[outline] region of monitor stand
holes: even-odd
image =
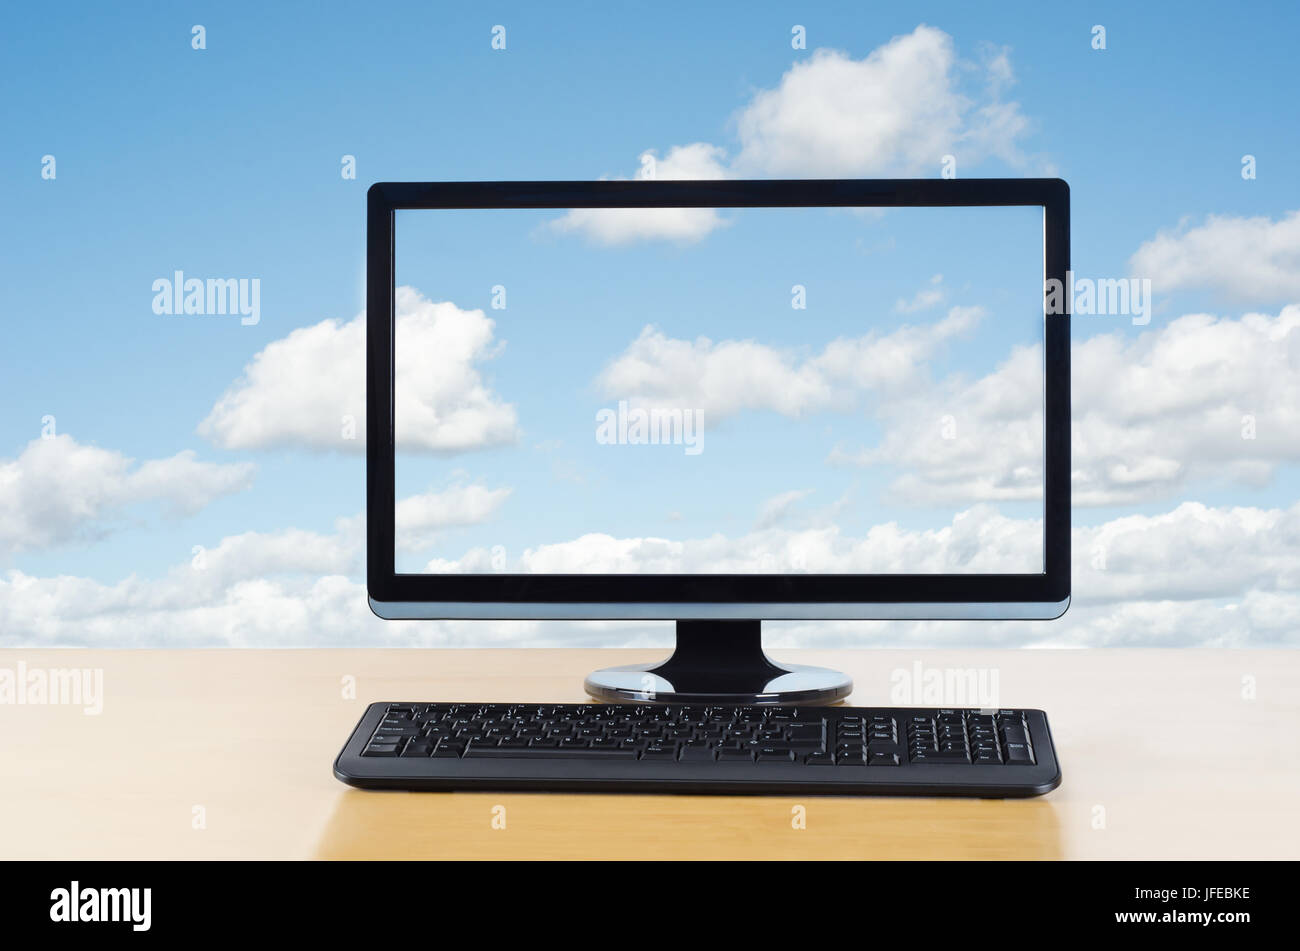
[[[605,668],[591,673],[585,680],[585,690],[596,699],[619,702],[774,704],[829,704],[847,697],[852,689],[851,677],[831,669],[791,664],[777,665],[766,656],[761,645],[761,620],[680,620],[676,622],[676,648],[666,661]]]

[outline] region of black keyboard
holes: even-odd
[[[801,793],[1013,797],[1044,794],[1060,784],[1060,774],[1045,714],[1038,710],[994,710],[895,708],[483,703],[376,703],[369,706],[333,766],[337,778],[357,787],[420,790],[488,789],[721,793]]]

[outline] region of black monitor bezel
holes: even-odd
[[[1065,283],[1070,265],[1069,188],[1061,179],[901,179],[893,180],[755,180],[375,183],[367,192],[367,585],[372,603],[514,603],[592,605],[627,603],[677,605],[781,603],[800,604],[1066,602],[1070,592],[1070,358],[1068,313],[1044,317],[1044,571],[1031,574],[725,574],[663,575],[400,574],[395,571],[395,450],[393,416],[394,221],[397,210],[683,207],[898,207],[1041,206],[1044,210],[1044,277]]]

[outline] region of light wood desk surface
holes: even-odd
[[[855,676],[854,705],[889,705],[897,671],[975,669],[996,671],[1000,705],[1047,710],[1063,771],[1063,786],[1042,798],[1023,800],[363,792],[334,780],[330,765],[367,702],[375,700],[583,701],[582,676],[592,668],[660,657],[662,650],[312,650],[288,651],[0,651],[0,670],[90,668],[103,671],[103,712],[87,716],[79,706],[0,703],[0,858],[1299,858],[1300,845],[1300,651],[893,651],[770,651],[774,659],[839,667]],[[506,806],[506,829],[492,829],[493,808]],[[806,829],[793,829],[792,808],[806,809]]]

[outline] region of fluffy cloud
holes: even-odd
[[[526,550],[511,568],[530,573],[603,572],[624,573],[705,572],[918,573],[1038,571],[1043,527],[1038,519],[1007,517],[989,505],[978,505],[955,515],[949,524],[937,529],[907,530],[892,522],[874,526],[862,537],[847,537],[834,525],[803,528],[760,527],[740,537],[716,535],[695,539],[623,538],[594,534]],[[1286,509],[1208,506],[1187,501],[1168,512],[1150,516],[1128,516],[1073,530],[1075,596],[1093,606],[1138,601],[1178,602],[1236,598],[1252,590],[1271,594],[1300,592],[1300,502]]]
[[[977,626],[948,622],[787,622],[770,624],[771,644],[785,646],[837,645],[1018,646],[1257,646],[1300,643],[1300,502],[1286,509],[1218,508],[1185,502],[1172,511],[1152,516],[1129,516],[1073,530],[1073,603],[1066,617],[1050,622],[982,622]],[[1042,525],[1038,520],[1007,518],[988,506],[977,506],[957,515],[948,526],[934,530],[905,530],[894,524],[877,525],[862,538],[846,538],[833,528],[759,529],[734,539],[719,535],[695,539],[623,538],[596,533],[527,550],[509,569],[530,572],[601,572],[646,574],[682,572],[935,572],[1035,570]],[[475,550],[456,562],[439,562],[437,571],[488,570],[486,553]]]
[[[187,565],[175,568],[169,578],[173,592],[184,588],[194,595],[213,597],[242,582],[297,575],[325,576],[357,574],[362,567],[365,541],[363,516],[338,519],[334,532],[325,533],[296,529],[287,529],[275,532],[247,532],[222,538],[214,548],[200,547]]]
[[[754,531],[734,538],[720,534],[682,540],[651,537],[620,538],[593,532],[568,541],[540,545],[526,550],[507,569],[524,573],[736,573],[781,572],[835,573],[944,572],[1017,572],[1041,570],[1041,526],[1034,521],[1007,519],[988,506],[979,506],[957,515],[949,526],[927,531],[907,531],[893,522],[874,526],[862,537],[848,537],[835,525],[812,519],[807,526],[789,527],[780,524],[794,503],[809,494],[798,490],[777,496],[764,505]],[[487,570],[487,552],[476,548],[456,562],[438,560],[428,569],[443,572]]]
[[[1187,501],[1170,512],[1152,516],[1129,516],[1074,531],[1075,584],[1086,591],[1091,602],[1121,603],[1134,600],[1163,601],[1191,601],[1220,598],[1230,599],[1252,590],[1268,594],[1300,592],[1300,502],[1286,509],[1262,509],[1250,507],[1211,507]]]
[[[168,516],[192,514],[219,497],[250,487],[254,470],[252,463],[220,464],[199,461],[191,450],[170,457],[138,463],[119,452],[82,444],[66,434],[30,442],[16,459],[0,462],[0,556],[93,539],[109,533],[129,508],[142,503],[158,504]]]
[[[1254,313],[1232,320],[1201,314],[1183,316],[1156,330],[1137,335],[1100,334],[1073,344],[1073,500],[1076,505],[1131,503],[1166,497],[1193,479],[1227,479],[1254,485],[1270,480],[1277,465],[1300,459],[1300,306],[1288,306],[1275,317]],[[903,471],[893,486],[902,497],[931,502],[1041,498],[1042,466],[1041,347],[1019,348],[990,375],[971,381],[938,381],[933,387],[878,405],[887,429],[880,444],[859,452],[837,451],[831,461],[898,465]]]
[[[1139,247],[1129,262],[1133,275],[1150,279],[1157,294],[1186,288],[1215,290],[1233,299],[1256,304],[1291,302],[1300,298],[1300,211],[1294,211],[1276,221],[1263,217],[1209,216],[1202,225],[1162,231]]]
[[[462,485],[400,499],[395,506],[395,533],[398,547],[404,550],[418,550],[434,543],[441,532],[448,528],[478,524],[492,517],[511,492],[509,488],[489,489],[480,485]]]
[[[999,92],[1012,81],[1010,62],[1004,51],[987,64],[981,102],[968,94],[961,77],[966,70],[956,55],[952,38],[942,31],[922,24],[911,33],[893,38],[860,61],[835,50],[817,50],[811,57],[792,66],[774,89],[760,91],[735,119],[741,147],[733,166],[741,171],[775,175],[839,177],[903,175],[937,172],[943,155],[954,154],[966,166],[994,154],[1019,164],[1018,142],[1028,125],[1017,104],[1000,101]]]
[[[1272,593],[1250,590],[1236,598],[1183,601],[1141,600],[1109,604],[1092,602],[1077,588],[1074,602],[1065,617],[1048,621],[993,621],[839,622],[774,622],[765,624],[765,644],[771,647],[901,647],[965,649],[990,647],[1087,648],[1134,647],[1264,648],[1300,646],[1300,594],[1293,592]]]
[[[992,51],[981,65],[959,59],[950,35],[924,24],[908,34],[897,36],[859,60],[837,50],[821,49],[791,66],[775,87],[758,91],[733,118],[739,149],[732,158],[719,146],[702,143],[674,147],[653,164],[657,179],[712,179],[736,176],[815,177],[876,177],[938,174],[944,156],[953,155],[965,169],[992,157],[1018,169],[1028,162],[1020,147],[1029,125],[1017,102],[1002,99],[1014,76],[1007,50]],[[621,244],[644,239],[695,242],[727,221],[711,209],[584,210],[574,210],[551,224],[559,232],[578,232],[599,243]]]
[[[692,341],[671,338],[650,325],[597,375],[597,387],[609,398],[626,399],[640,405],[700,409],[710,422],[750,409],[770,410],[793,417],[821,409],[848,407],[855,391],[896,390],[912,384],[923,369],[923,362],[944,344],[974,327],[983,314],[979,308],[955,307],[942,320],[926,325],[904,325],[884,335],[873,332],[858,338],[837,338],[816,355],[806,357],[794,350],[782,350],[751,340],[713,341],[703,336]]]
[[[1018,347],[992,372],[982,377],[931,378],[926,361],[944,344],[972,328],[981,316],[976,308],[952,308],[944,320],[851,339],[842,337],[811,356],[750,340],[676,340],[649,326],[601,371],[595,382],[604,395],[642,405],[700,409],[710,424],[745,410],[767,410],[794,417],[818,411],[852,409],[856,394],[871,393],[867,409],[884,427],[880,442],[867,448],[838,447],[828,456],[831,463],[898,468],[892,491],[903,500],[962,504],[1042,498],[1042,346]],[[1225,480],[1258,486],[1272,478],[1277,465],[1300,459],[1300,306],[1291,305],[1275,316],[1248,314],[1236,320],[1193,313],[1141,334],[1101,333],[1073,345],[1073,500],[1076,505],[1128,504],[1166,498],[1194,480]]]
[[[363,451],[365,434],[365,314],[345,323],[331,319],[293,332],[256,353],[239,380],[226,390],[199,428],[199,433],[225,449],[256,449],[288,446]],[[463,310],[448,302],[431,302],[410,287],[396,290],[395,371],[395,420],[398,449],[410,451],[458,452],[513,442],[517,434],[517,411],[491,391],[483,380],[478,366],[495,355],[502,344],[494,340],[495,323],[480,310]],[[353,421],[355,438],[346,438],[344,418]]]
[[[75,577],[35,577],[15,570],[0,578],[0,645],[179,646],[425,645],[630,646],[671,641],[670,624],[642,622],[564,623],[382,622],[370,615],[361,579],[361,519],[346,519],[332,532],[247,533],[226,539],[160,579],[127,578],[113,585]],[[772,646],[862,646],[1253,646],[1300,645],[1300,502],[1285,509],[1217,508],[1187,502],[1164,514],[1126,517],[1074,529],[1074,603],[1065,618],[1049,622],[786,622],[767,625]],[[677,540],[593,535],[529,549],[511,569],[535,571],[596,570],[647,573],[674,571],[955,571],[1006,570],[1009,561],[1035,549],[1042,529],[1036,520],[1007,518],[988,506],[975,506],[936,530],[905,530],[893,524],[876,526],[864,538],[850,539],[825,526],[759,529],[742,536]],[[486,552],[471,552],[455,562],[441,562],[434,570],[489,570]]]
[[[714,208],[590,208],[572,210],[549,224],[552,231],[562,234],[578,233],[597,243],[615,246],[641,240],[667,240],[685,243],[696,242],[726,222]],[[674,147],[660,159],[651,152],[642,154],[643,169],[656,180],[692,180],[725,178],[728,174],[724,165],[725,153],[718,147],[702,143]]]
[[[572,541],[539,546],[525,551],[519,559],[519,570],[526,573],[705,573],[806,572],[810,573],[971,572],[1020,572],[1041,570],[1041,527],[1035,523],[1009,519],[988,508],[976,508],[957,515],[950,525],[935,530],[906,531],[893,522],[874,526],[862,537],[849,537],[833,525],[802,528],[761,527],[746,535],[733,538],[721,535],[678,541],[656,538],[616,538],[600,534],[588,534]]]
[[[268,533],[251,532],[229,537],[154,580],[131,576],[112,584],[71,576],[37,577],[14,569],[0,576],[0,646],[217,647],[386,646],[574,646],[662,640],[670,625],[602,622],[581,627],[525,622],[421,622],[387,623],[369,611],[362,573],[363,550],[362,519],[343,519],[332,534],[292,530]]]
[[[912,387],[872,406],[885,431],[877,445],[856,451],[837,446],[827,458],[832,463],[869,467],[892,466],[903,470],[891,485],[896,496],[928,504],[978,501],[1008,501],[1042,497],[1042,358],[1040,346],[1019,347],[990,375],[973,380],[960,377],[925,381],[925,385]]]
[[[273,532],[248,532],[224,538],[157,578],[127,577],[113,584],[72,576],[37,577],[15,569],[0,575],[0,646],[216,647],[391,646],[580,646],[584,644],[652,642],[671,626],[604,621],[577,629],[534,622],[501,622],[486,626],[473,622],[384,622],[369,610],[364,580],[364,517],[339,518],[332,533],[289,529]]]

